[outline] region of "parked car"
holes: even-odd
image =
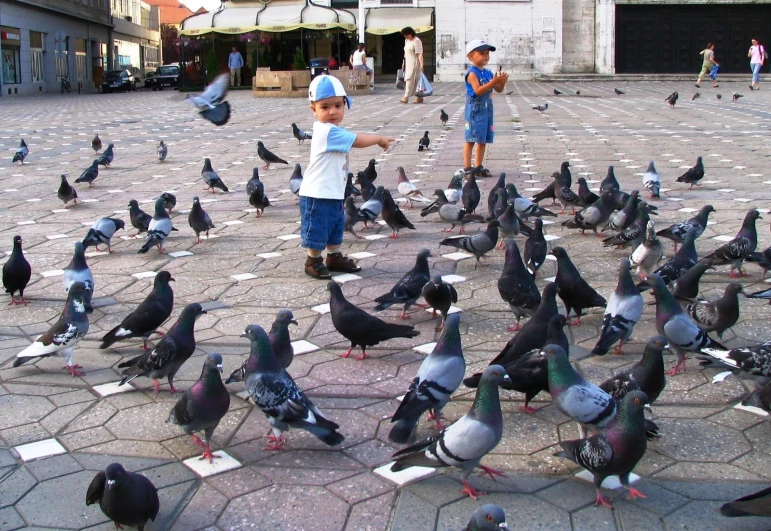
[[[171,88],[178,89],[180,72],[179,66],[175,65],[165,65],[157,68],[155,74],[152,86],[153,90],[162,90],[165,88]]]
[[[111,70],[104,75],[101,87],[103,92],[108,93],[116,90],[131,91],[135,91],[137,83],[133,74],[128,70]]]
[[[144,88],[151,88],[153,85],[153,81],[156,74],[154,70],[149,72],[145,73],[144,82]]]

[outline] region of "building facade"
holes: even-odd
[[[152,6],[140,0],[110,0],[112,20],[114,26],[112,48],[113,48],[111,69],[128,69],[143,79],[145,72],[153,71],[161,64],[160,41],[160,18],[158,6]]]

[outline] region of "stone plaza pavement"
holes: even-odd
[[[426,354],[415,348],[435,341],[434,320],[421,309],[411,315],[420,336],[381,343],[364,362],[337,356],[349,345],[332,327],[325,283],[303,275],[296,200],[286,188],[292,168],[277,164],[260,174],[273,205],[257,220],[243,190],[257,159],[257,140],[291,163],[307,164],[310,144],[298,145],[290,133],[292,121],[309,130],[313,119],[306,100],[254,99],[249,92],[230,93],[233,119],[220,129],[200,119],[178,92],[48,96],[0,100],[0,250],[9,252],[14,234],[21,234],[33,272],[25,307],[3,307],[0,323],[0,529],[113,529],[97,506],[85,507],[85,491],[96,471],[117,460],[131,471],[143,471],[160,490],[161,512],[149,529],[461,530],[476,507],[491,501],[504,507],[512,529],[701,529],[762,530],[771,524],[764,518],[726,519],[716,511],[722,503],[765,487],[771,482],[771,427],[763,417],[733,408],[747,391],[735,376],[713,384],[714,369],[700,370],[694,359],[685,373],[672,377],[652,411],[665,436],[651,444],[636,470],[645,499],[627,503],[622,491],[609,492],[615,509],[594,508],[594,488],[573,476],[579,469],[566,459],[552,457],[560,441],[578,437],[576,427],[542,394],[534,403],[537,414],[520,413],[523,395],[502,390],[505,428],[502,442],[483,462],[508,474],[496,483],[475,474],[470,482],[491,494],[475,502],[460,494],[458,471],[449,470],[401,488],[375,472],[399,448],[388,442],[389,420]],[[745,84],[724,83],[717,89],[701,87],[701,98],[691,103],[692,84],[668,82],[619,83],[626,95],[615,96],[612,83],[510,84],[495,100],[496,140],[488,149],[485,165],[495,174],[504,171],[524,194],[542,189],[563,160],[570,160],[574,179],[584,175],[595,188],[612,164],[624,190],[639,188],[647,162],[654,159],[666,192],[658,202],[658,228],[686,218],[706,202],[717,209],[696,248],[702,256],[736,233],[748,208],[762,209],[759,250],[769,246],[771,89],[750,93]],[[172,272],[176,317],[186,303],[200,302],[209,310],[196,324],[197,351],[176,376],[177,388],[186,389],[197,379],[206,353],[221,352],[226,376],[244,360],[250,346],[239,336],[249,323],[269,327],[278,309],[291,308],[300,325],[290,328],[297,354],[289,371],[317,406],[340,426],[346,442],[332,450],[305,431],[289,431],[286,452],[263,451],[268,424],[262,413],[238,396],[243,384],[231,385],[231,409],[215,433],[213,446],[232,456],[234,469],[203,477],[182,462],[190,457],[204,476],[212,467],[196,460],[199,451],[178,427],[164,423],[175,401],[165,382],[156,396],[148,379],[138,378],[126,392],[116,392],[120,362],[140,353],[141,343],[133,339],[99,351],[99,339],[137,305],[151,289],[153,272]],[[394,241],[380,224],[360,242],[345,235],[344,252],[358,257],[363,271],[343,284],[345,297],[367,310],[410,267],[420,248],[430,248],[432,272],[455,276],[467,373],[481,370],[511,337],[513,317],[495,287],[503,264],[503,250],[490,253],[487,267],[443,257],[456,249],[437,246],[445,226],[435,215],[420,219],[417,208],[404,211],[417,227]],[[400,105],[398,91],[380,85],[371,96],[356,98],[342,125],[356,132],[376,132],[399,139],[385,154],[375,147],[351,152],[352,170],[362,169],[370,158],[378,159],[378,184],[396,190],[396,168],[401,165],[427,196],[446,184],[463,159],[463,85],[439,83],[424,105]],[[13,369],[14,356],[58,318],[64,299],[59,271],[70,261],[73,246],[97,217],[116,214],[128,223],[127,204],[133,198],[152,214],[152,199],[171,190],[179,201],[172,219],[179,230],[167,242],[168,254],[137,254],[141,241],[114,237],[114,254],[88,253],[96,285],[90,331],[74,352],[86,376],[71,378],[57,357]],[[636,362],[655,328],[654,307],[648,305],[623,356],[587,357],[599,334],[603,311],[596,309],[567,332],[578,367],[595,383]],[[586,279],[606,298],[615,288],[617,262],[629,253],[603,248],[597,238],[548,224],[549,243],[564,246]],[[94,157],[89,142],[97,131],[105,144],[115,142],[115,162],[101,171],[93,189],[77,184],[81,203],[65,211],[55,195],[61,172],[73,182]],[[741,299],[742,318],[724,337],[729,347],[769,340],[769,309],[763,300]],[[218,228],[198,246],[184,214],[197,194]],[[232,192],[204,193],[199,171],[206,156]],[[691,191],[674,179],[703,155],[707,174],[703,185]],[[444,412],[450,423],[467,411],[474,394],[462,386]],[[703,278],[703,295],[718,298],[729,277],[725,266]],[[749,263],[743,284],[748,292],[761,289],[760,270]],[[29,145],[28,165],[10,164],[21,136]],[[155,147],[162,138],[170,148],[166,163],[156,162]],[[432,150],[418,154],[417,145],[425,130],[430,131]],[[554,262],[547,262],[537,280],[540,288],[554,273]],[[675,89],[682,95],[674,110],[662,100]],[[493,178],[481,181],[483,210]],[[379,315],[394,323],[401,308],[395,307]],[[452,117],[446,128],[439,123],[440,107]],[[424,419],[417,437],[435,433]],[[550,109],[542,114],[530,108],[546,101]],[[735,89],[745,98],[730,102]],[[568,95],[552,96],[554,86]]]

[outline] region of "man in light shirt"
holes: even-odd
[[[228,62],[228,66],[230,70],[230,86],[241,86],[241,69],[244,65],[244,60],[240,53],[236,47],[232,47],[232,52],[229,56]]]

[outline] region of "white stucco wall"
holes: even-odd
[[[538,73],[558,73],[562,70],[563,34],[563,0],[494,1],[443,0],[436,3],[436,54],[437,70],[436,79],[442,81],[461,81],[468,66],[465,50],[466,43],[475,38],[483,38],[498,48],[492,54],[489,68],[496,69],[500,64],[512,79],[528,79]]]
[[[595,0],[563,0],[563,33],[569,38],[564,38],[562,44],[562,73],[590,73],[594,71],[595,51]]]

